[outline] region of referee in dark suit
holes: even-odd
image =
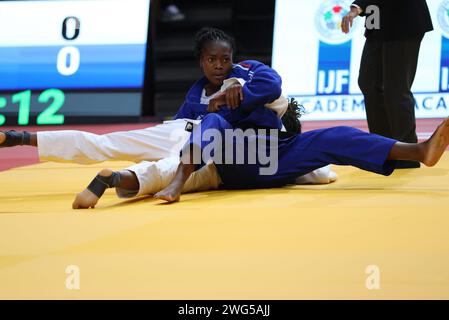
[[[358,16],[370,16],[369,21],[375,18],[368,13],[373,11],[368,7],[372,5],[379,7],[379,28],[372,28],[370,24],[366,24],[366,41],[362,57],[359,78],[359,86],[364,95],[367,119],[370,132],[405,142],[413,143],[417,142],[415,114],[415,102],[411,89],[415,76],[421,42],[425,33],[434,29],[432,23],[428,7],[425,0],[355,0],[351,6],[351,11],[343,18],[342,25],[343,32],[348,33],[354,18]],[[416,168],[420,166],[419,162],[407,161],[398,161],[397,168]]]

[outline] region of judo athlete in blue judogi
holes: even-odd
[[[449,144],[449,119],[445,120],[437,129],[430,139],[422,143],[404,143],[377,135],[367,133],[355,128],[344,126],[315,130],[299,134],[291,133],[286,135],[271,129],[271,135],[267,134],[239,132],[232,137],[232,144],[225,139],[234,130],[231,124],[218,114],[209,114],[203,118],[201,126],[196,127],[190,140],[183,149],[182,159],[175,177],[169,186],[155,195],[155,197],[169,202],[180,201],[180,189],[190,174],[209,161],[214,161],[216,169],[222,181],[222,188],[231,189],[263,188],[280,187],[290,183],[297,177],[329,164],[354,166],[367,171],[387,176],[394,171],[395,160],[412,160],[419,161],[428,166],[432,166],[436,164]],[[269,158],[276,162],[275,170],[267,170],[263,171],[268,163],[261,162],[261,154],[260,149],[269,150],[262,159]],[[199,149],[202,154],[202,163],[194,163],[195,153]],[[236,151],[243,148],[244,152],[243,160],[236,158]]]

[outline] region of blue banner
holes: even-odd
[[[0,47],[0,90],[44,89],[48,88],[71,89],[125,88],[142,88],[144,81],[146,45],[80,45],[75,47],[50,46],[42,47]]]
[[[349,94],[350,74],[351,48],[351,41],[348,41],[342,44],[330,44],[320,41],[319,48],[318,70],[317,85],[317,95],[345,95]]]
[[[449,92],[449,39],[443,36],[442,38],[441,61],[440,82],[440,92]]]

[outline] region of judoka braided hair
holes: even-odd
[[[288,108],[282,119],[281,119],[287,131],[288,132],[293,133],[297,133],[297,134],[301,133],[302,128],[301,127],[300,117],[304,114],[305,114],[305,110],[303,106],[298,103],[294,98],[290,98],[289,100],[288,98]]]
[[[196,33],[195,38],[195,44],[194,53],[196,58],[200,58],[203,50],[206,45],[211,42],[220,41],[227,42],[230,46],[233,53],[235,50],[235,42],[234,38],[227,34],[223,31],[219,29],[210,27],[206,27],[201,29]]]

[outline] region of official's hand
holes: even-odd
[[[226,105],[226,92],[220,92],[220,93],[210,100],[208,105],[207,112],[218,112],[221,106]]]
[[[346,34],[349,33],[350,29],[353,25],[353,21],[359,14],[359,9],[355,7],[351,7],[351,11],[344,17],[343,17],[341,25],[342,28],[342,32]]]
[[[239,107],[243,98],[243,93],[242,86],[238,83],[232,85],[225,90],[226,105],[232,109],[235,109]]]

